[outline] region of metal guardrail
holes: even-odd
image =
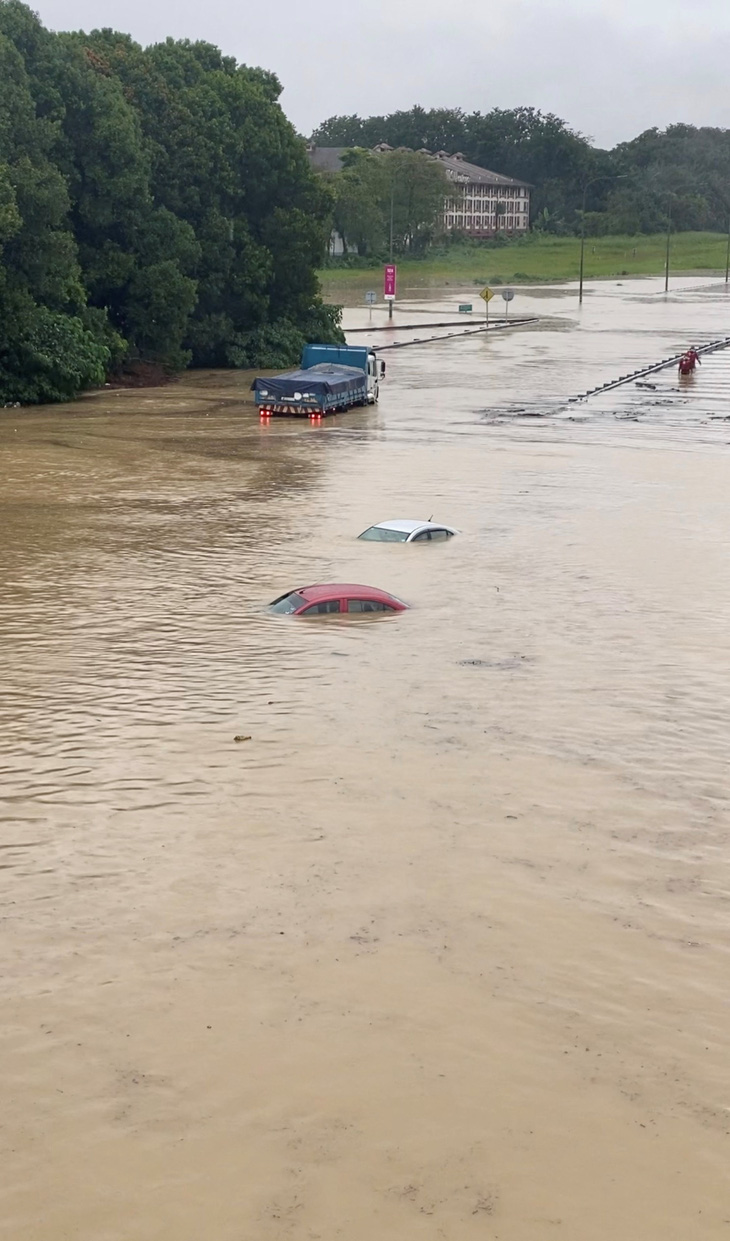
[[[391,323],[372,326],[348,328],[344,329],[348,334],[358,334],[380,332],[392,332],[416,330],[427,328],[462,327],[468,321],[462,316],[460,320],[412,323]],[[490,327],[506,321],[513,322],[509,316],[496,316],[490,316]],[[519,320],[520,316],[514,316],[515,320]],[[480,329],[485,325],[479,324]]]
[[[657,363],[642,368],[613,380],[607,382],[576,396],[569,398],[569,403],[574,403],[586,400],[593,396],[604,393],[621,386],[657,372],[671,366],[677,366],[684,353],[678,353]],[[698,348],[697,353],[701,355],[723,349],[730,346],[730,336],[708,343]]]
[[[501,331],[509,328],[521,326],[539,321],[537,316],[530,317],[507,319],[496,323],[469,329],[459,332],[453,332],[425,338],[420,338],[410,341],[400,341],[385,345],[373,345],[373,351],[378,352],[415,346],[469,336],[486,332]]]

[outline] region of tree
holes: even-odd
[[[465,150],[467,139],[466,115],[459,109],[425,109],[415,106],[410,110],[362,119],[356,116],[330,117],[312,133],[311,141],[320,146],[360,147],[371,149],[383,141],[394,147],[404,146],[414,150],[426,149],[431,152]]]
[[[343,170],[331,177],[335,196],[334,224],[347,246],[354,246],[363,254],[388,252],[390,248],[390,227],[392,218],[393,248],[395,253],[421,253],[440,230],[444,204],[453,191],[442,165],[425,155],[408,150],[377,152],[355,149],[346,153]]]
[[[382,157],[370,152],[357,148],[345,154],[343,170],[332,178],[334,197],[333,225],[342,238],[345,252],[352,246],[360,255],[379,254],[385,248],[387,231],[386,207],[389,211],[389,186]]]
[[[155,202],[151,182],[151,160],[137,113],[125,97],[121,82],[112,76],[109,65],[77,36],[60,36],[57,84],[64,102],[58,150],[59,164],[65,170],[72,200],[72,220],[90,304],[106,312],[111,323],[128,342],[128,358],[145,357],[173,370],[185,365],[191,356],[181,346],[198,293],[193,273],[201,253],[192,228]]]
[[[396,150],[384,156],[386,180],[393,210],[394,248],[399,252],[422,253],[440,230],[444,206],[447,198],[453,195],[453,189],[441,164],[419,153],[407,150]]]
[[[0,6],[0,161],[7,170],[7,179],[12,190],[17,225],[5,242],[3,256],[9,286],[26,290],[37,301],[57,309],[78,309],[84,302],[76,249],[69,219],[70,203],[66,181],[49,156],[56,134],[53,125],[37,117],[29,78],[21,55],[2,31],[2,20],[6,14],[5,6]]]
[[[653,229],[656,216],[662,212],[666,220],[668,195],[672,195],[672,219],[678,229],[710,228],[724,231],[727,227],[730,204],[730,131],[706,127],[700,128],[678,124],[661,131],[651,128],[628,143],[620,144],[613,153],[618,167],[630,178],[635,211],[641,232]]]
[[[330,190],[310,171],[304,146],[279,108],[280,82],[267,70],[239,65],[211,44],[169,40],[147,49],[110,30],[71,34],[48,32],[22,0],[0,1],[0,400],[62,399],[103,376],[103,368],[150,359],[172,370],[189,363],[227,365],[271,355],[271,340],[292,362],[306,333],[316,328],[332,341],[343,339],[335,309],[323,306],[315,274],[325,252],[333,201]]]
[[[228,365],[230,357],[240,357],[239,338],[280,320],[299,327],[311,309],[320,303],[315,269],[323,259],[333,203],[326,186],[310,170],[304,146],[277,104],[281,87],[273,75],[239,66],[210,44],[168,40],[144,52],[129,39],[107,30],[92,35],[94,51],[108,61],[138,112],[151,155],[153,190],[157,201],[192,228],[201,251],[196,268],[198,299],[186,338],[196,365]]]
[[[4,29],[24,35],[30,46],[41,26],[23,6],[14,3],[0,6],[0,349],[0,401],[4,403],[67,399],[87,383],[102,380],[109,353],[78,317],[84,308],[84,292],[69,218],[70,202],[64,178],[49,156],[57,133],[53,121],[37,113],[23,56]]]

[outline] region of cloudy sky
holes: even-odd
[[[46,25],[59,30],[110,26],[126,31],[143,44],[172,37],[209,40],[247,64],[258,64],[276,72],[285,87],[281,105],[297,128],[306,135],[319,122],[332,114],[378,114],[414,105],[460,107],[468,111],[527,104],[556,113],[603,146],[611,146],[653,126],[663,127],[677,121],[730,128],[730,3],[720,0],[636,0],[428,0],[271,0],[253,3],[242,0],[30,0]]]

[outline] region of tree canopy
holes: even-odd
[[[21,0],[0,0],[0,403],[67,399],[87,385],[103,382],[107,371],[143,360],[172,371],[188,364],[212,366],[284,365],[294,361],[304,339],[342,340],[336,309],[321,303],[316,275],[328,238],[333,201],[328,187],[310,171],[305,147],[279,107],[280,85],[272,73],[240,65],[208,43],[172,40],[144,49],[128,36],[107,29],[88,33],[50,33]]]
[[[416,106],[412,110],[360,120],[357,116],[332,117],[313,132],[312,141],[318,145],[373,147],[381,143],[418,150],[460,152],[466,160],[533,185],[533,211],[537,213],[571,210],[579,185],[599,167],[602,154],[594,151],[588,140],[552,114],[544,114],[534,108],[494,109],[485,115],[477,112],[468,115],[459,109],[425,109]]]
[[[409,110],[374,117],[332,116],[315,130],[311,140],[318,145],[372,148],[381,143],[433,151],[460,152],[470,162],[532,184],[532,225],[549,232],[566,233],[580,229],[585,194],[587,222],[592,232],[652,232],[666,227],[670,212],[674,228],[726,230],[730,213],[730,130],[676,124],[663,131],[651,129],[609,151],[600,150],[557,116],[527,107],[466,113],[459,109],[424,109],[417,106]]]
[[[407,150],[379,152],[354,148],[345,152],[343,169],[328,178],[334,194],[333,225],[342,238],[346,249],[351,245],[361,255],[387,254],[392,246],[394,254],[408,253],[414,255],[422,254],[440,229],[445,200],[453,190],[441,165],[419,153]]]

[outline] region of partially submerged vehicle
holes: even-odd
[[[379,385],[385,373],[385,363],[378,359],[373,349],[363,346],[308,344],[303,348],[300,368],[269,377],[257,377],[252,384],[256,404],[263,420],[275,415],[305,416],[317,418],[378,401]]]
[[[347,583],[330,583],[298,588],[279,597],[270,604],[268,610],[274,614],[298,616],[312,616],[334,614],[353,614],[399,612],[407,609],[408,605],[388,592],[369,586]]]
[[[445,541],[460,532],[454,528],[430,520],[406,519],[395,519],[373,525],[361,533],[358,537],[364,540],[386,542],[408,542]]]

